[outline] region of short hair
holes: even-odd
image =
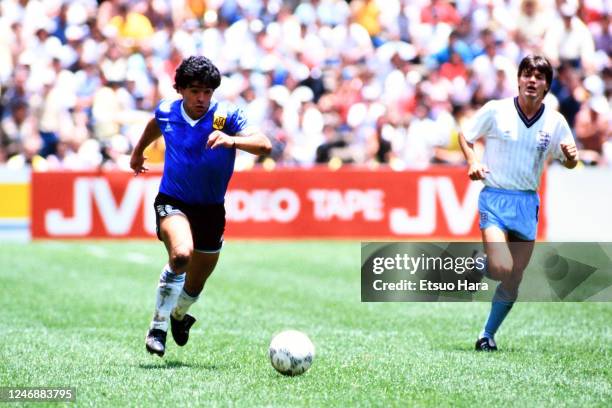
[[[548,86],[547,93],[550,88],[552,83],[553,75],[553,71],[552,67],[550,63],[545,57],[537,55],[528,55],[522,59],[519,65],[518,70],[519,79],[523,72],[531,73],[534,69],[544,75]]]
[[[218,88],[221,82],[221,76],[217,67],[207,58],[203,56],[191,56],[186,59],[184,59],[176,70],[174,88],[177,90],[186,88],[194,83],[198,83],[207,88],[214,89]]]

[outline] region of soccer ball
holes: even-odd
[[[315,354],[315,349],[313,344],[307,335],[299,331],[293,330],[286,330],[273,337],[269,347],[269,355],[272,366],[283,375],[294,376],[302,374],[310,368]]]

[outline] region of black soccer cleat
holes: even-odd
[[[146,337],[146,341],[145,342],[146,346],[146,350],[151,354],[155,354],[160,357],[164,357],[165,349],[166,338],[167,332],[159,329],[150,329]]]
[[[171,313],[170,317],[171,325],[171,330],[173,338],[175,342],[178,346],[184,346],[188,341],[189,335],[189,331],[192,326],[196,321],[194,317],[188,314],[186,314],[182,320],[178,320],[174,318]]]
[[[475,350],[478,351],[492,352],[498,350],[495,341],[486,337],[485,337],[478,339],[475,345]]]

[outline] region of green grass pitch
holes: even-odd
[[[163,359],[145,353],[144,338],[154,305],[154,292],[161,267],[165,262],[165,252],[160,242],[39,242],[25,245],[1,243],[0,254],[0,386],[72,386],[77,388],[77,406],[386,406],[524,406],[612,406],[612,303],[518,303],[498,333],[499,354],[474,353],[472,346],[490,306],[486,303],[360,303],[360,245],[356,242],[227,242],[217,269],[191,312],[199,319],[185,348],[176,347],[169,335],[167,353]],[[306,332],[317,346],[313,367],[302,376],[291,378],[276,374],[269,362],[266,351],[273,334],[288,327]]]

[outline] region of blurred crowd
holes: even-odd
[[[488,100],[516,95],[517,64],[526,54],[539,53],[548,57],[556,69],[554,83],[545,103],[561,111],[572,128],[585,165],[612,166],[612,146],[610,104],[612,91],[610,1],[604,0],[341,0],[282,1],[276,0],[1,0],[0,5],[0,166],[15,168],[30,166],[36,170],[110,168],[129,169],[129,154],[160,99],[178,97],[173,87],[174,71],[184,57],[195,54],[208,56],[220,69],[224,77],[215,97],[243,106],[251,122],[260,126],[273,141],[273,153],[259,163],[249,154],[238,154],[236,167],[310,166],[321,163],[336,168],[349,163],[371,166],[388,165],[395,169],[423,169],[434,163],[463,164],[457,137],[461,124]],[[152,164],[163,164],[164,145],[161,139],[145,152]]]

